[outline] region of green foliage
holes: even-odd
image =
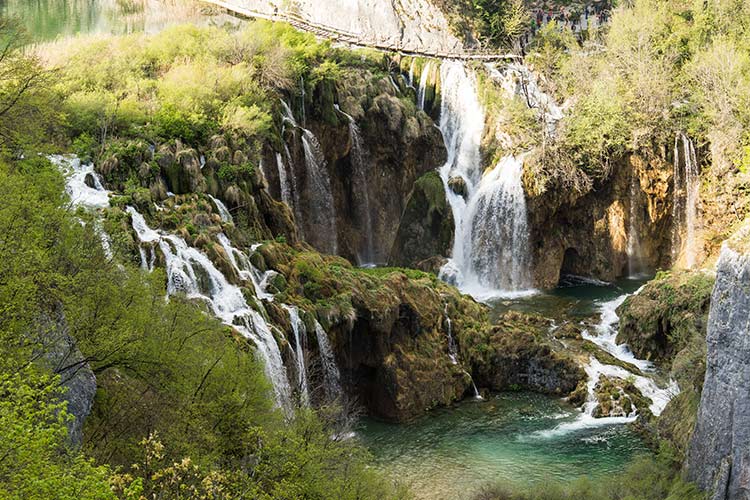
[[[0,371],[0,497],[9,500],[47,500],[51,499],[68,500],[104,500],[113,498],[108,482],[109,470],[106,466],[97,467],[75,451],[68,448],[66,423],[70,417],[65,410],[66,403],[60,401],[61,391],[58,385],[59,380],[39,372],[34,366],[27,366],[16,373]]]
[[[523,34],[528,28],[531,18],[523,2],[519,0],[472,0],[472,5],[477,21],[477,28],[481,37],[487,41],[497,46],[508,45],[516,38]]]
[[[40,145],[54,129],[59,110],[56,96],[51,90],[53,75],[42,67],[37,57],[25,54],[21,49],[26,42],[26,36],[18,21],[0,16],[0,152],[11,152],[17,154],[24,148]]]

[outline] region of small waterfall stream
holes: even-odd
[[[368,183],[369,171],[369,164],[366,160],[366,153],[364,148],[360,130],[354,118],[340,109],[336,104],[335,109],[347,118],[351,143],[351,150],[350,154],[353,171],[353,188],[362,201],[355,206],[358,213],[358,218],[362,225],[360,231],[364,233],[365,239],[365,248],[358,252],[358,266],[370,266],[375,265],[377,256],[374,249],[372,219],[370,208]]]
[[[683,131],[675,136],[674,151],[673,225],[672,236],[672,248],[673,262],[677,262],[682,256],[684,268],[691,269],[697,264],[699,242],[697,240],[699,188],[700,189],[699,167],[693,141]]]
[[[455,221],[455,231],[452,258],[441,270],[441,277],[480,299],[521,292],[530,289],[530,261],[525,196],[522,185],[523,157],[506,156],[491,170],[483,175],[481,163],[480,145],[484,129],[485,113],[478,99],[474,78],[460,62],[447,61],[442,64],[440,72],[442,94],[440,126],[448,154],[447,163],[439,170]],[[450,184],[457,181],[465,185],[465,196],[454,192]]]
[[[319,233],[307,235],[315,240],[318,247],[331,254],[336,254],[338,250],[336,219],[331,183],[322,149],[315,135],[309,130],[299,125],[295,120],[292,111],[285,102],[281,101],[283,113],[283,122],[301,130],[301,139],[305,160],[305,177],[308,197],[312,206],[304,212],[309,216],[308,220]],[[299,206],[299,195],[295,193],[295,214],[299,216],[303,210]],[[306,219],[298,218],[300,226]],[[294,172],[290,174],[295,178]]]
[[[280,186],[280,194],[283,202],[289,206],[293,211],[295,208],[295,204],[292,197],[292,192],[288,177],[286,165],[280,153],[276,153],[276,163]]]
[[[230,212],[224,203],[220,200],[209,194],[208,196],[216,206],[219,214],[223,222],[233,223],[233,219]]]
[[[420,81],[419,86],[417,90],[417,98],[418,106],[421,111],[425,109],[426,94],[427,86],[429,81],[429,77],[432,70],[433,62],[429,60],[422,69]],[[414,76],[410,73],[410,79]]]
[[[309,406],[310,402],[304,344],[307,333],[306,327],[299,314],[299,310],[296,307],[288,305],[282,305],[288,313],[295,340],[295,353],[298,384],[300,395],[300,402],[305,407]]]
[[[226,278],[203,253],[190,246],[181,238],[175,235],[162,234],[149,228],[142,215],[132,207],[126,208],[132,219],[132,226],[141,243],[157,243],[165,258],[168,282],[167,287],[169,295],[184,293],[188,298],[203,300],[209,305],[216,316],[226,324],[231,326],[255,344],[264,361],[266,373],[272,383],[278,405],[289,415],[291,408],[291,389],[278,345],[269,325],[260,313],[248,304],[240,288],[228,282]],[[238,251],[230,247],[229,257],[233,264],[237,264],[235,258]],[[221,245],[229,245],[227,238],[222,234]],[[248,271],[238,267],[238,271]]]
[[[333,401],[342,396],[341,379],[340,372],[336,363],[334,353],[328,335],[316,319],[314,327],[323,368],[326,395],[328,402]]]

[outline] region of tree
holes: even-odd
[[[26,146],[38,143],[47,136],[54,122],[56,102],[50,88],[52,74],[44,69],[37,57],[24,54],[21,49],[27,41],[22,29],[16,20],[0,17],[0,149],[18,154]]]

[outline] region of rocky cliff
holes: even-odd
[[[260,13],[266,16],[293,15],[310,23],[324,26],[354,36],[361,44],[386,46],[406,50],[448,52],[462,49],[462,44],[451,32],[449,23],[440,9],[428,0],[396,0],[392,1],[372,0],[336,0],[323,2],[316,0],[223,0],[225,5]]]
[[[750,498],[750,394],[750,268],[750,223],[746,223],[743,229],[723,247],[718,264],[717,279],[712,297],[708,323],[707,338],[708,349],[706,373],[696,426],[688,454],[687,467],[688,477],[709,493],[712,500],[745,500]]]

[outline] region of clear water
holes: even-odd
[[[363,420],[358,436],[374,455],[378,468],[410,486],[419,499],[470,500],[483,486],[496,482],[508,482],[525,485],[546,481],[568,481],[583,476],[596,477],[620,471],[636,454],[648,452],[639,437],[627,426],[616,420],[582,423],[582,412],[557,398],[531,393],[504,393],[493,395],[484,401],[465,401],[451,408],[438,409],[413,422],[402,424],[390,424],[368,419]],[[586,283],[573,279],[575,286],[564,286],[529,297],[498,300],[492,303],[492,315],[496,317],[510,310],[537,313],[557,321],[569,320],[594,324],[601,322],[602,305],[640,288],[644,280],[628,279],[609,284]]]
[[[154,33],[170,25],[188,22],[207,24],[211,22],[223,22],[231,20],[230,16],[215,14],[209,15],[204,6],[193,0],[0,0],[0,15],[19,17],[33,42],[45,42],[80,34],[122,34],[143,32]]]
[[[583,476],[596,477],[620,471],[637,454],[647,452],[639,438],[627,426],[617,425],[578,429],[567,433],[550,434],[543,432],[564,423],[575,421],[578,411],[558,399],[532,393],[506,393],[493,396],[482,402],[465,402],[455,407],[437,410],[414,422],[406,424],[391,424],[365,419],[357,434],[374,455],[378,467],[393,477],[409,485],[418,498],[434,500],[470,500],[484,485],[501,482],[522,485],[551,481],[567,481]]]

